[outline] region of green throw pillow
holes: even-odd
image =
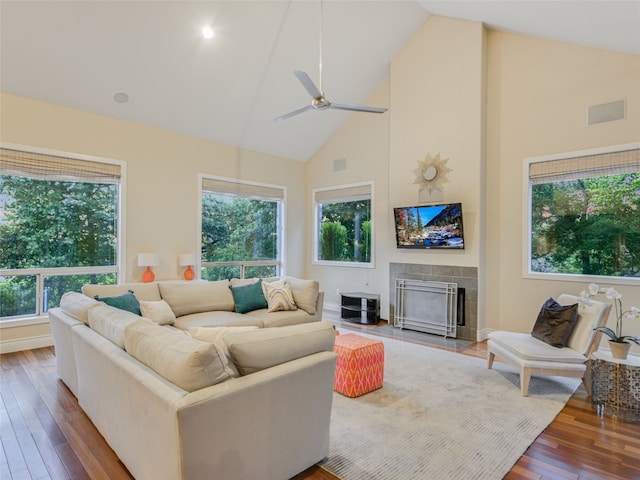
[[[141,315],[140,305],[132,290],[129,291],[120,295],[111,297],[101,297],[97,294],[94,298],[99,301],[101,301],[113,307],[124,310],[128,311],[137,315]]]
[[[262,290],[262,282],[260,279],[259,281],[248,285],[236,286],[230,286],[233,296],[236,308],[234,309],[239,313],[246,313],[254,310],[266,308],[268,305]]]

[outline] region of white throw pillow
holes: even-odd
[[[139,300],[140,308],[142,316],[150,319],[160,325],[173,325],[176,319],[176,317],[173,311],[167,302],[163,300],[155,301],[149,301]]]
[[[285,280],[278,281],[269,283],[265,282],[262,283],[263,292],[268,304],[268,312],[283,311],[297,310],[297,306],[296,306],[292,291],[290,287]]]

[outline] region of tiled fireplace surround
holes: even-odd
[[[476,342],[478,302],[478,274],[477,267],[465,267],[421,264],[401,263],[390,263],[389,306],[389,324],[393,326],[395,306],[395,279],[404,279],[456,283],[458,287],[465,289],[465,326],[457,326],[457,338]]]

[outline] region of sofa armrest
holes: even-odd
[[[319,291],[317,300],[316,305],[316,315],[318,316],[318,320],[322,319],[323,306],[324,300],[324,291]]]
[[[183,479],[190,480],[206,478],[209,472],[216,472],[216,478],[249,480],[253,479],[278,480],[290,478],[326,457],[329,452],[329,432],[336,358],[333,352],[324,351],[191,393],[182,399],[178,412],[180,431],[181,454],[183,459]]]

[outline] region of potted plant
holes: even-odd
[[[580,296],[583,298],[590,298],[602,292],[608,299],[612,300],[615,308],[616,320],[615,331],[608,327],[604,326],[595,328],[594,330],[604,333],[610,337],[609,343],[613,358],[626,359],[632,342],[640,346],[640,338],[635,336],[626,336],[622,334],[622,327],[623,319],[631,320],[636,319],[640,319],[640,308],[636,307],[632,307],[628,310],[623,310],[622,303],[622,296],[614,287],[600,288],[596,283],[591,283],[585,291],[581,292]]]

